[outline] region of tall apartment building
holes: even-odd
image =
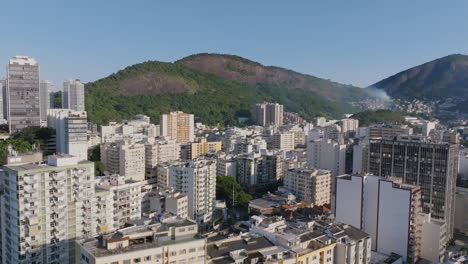
[[[314,205],[321,206],[327,204],[331,204],[332,186],[332,179],[331,172],[326,170],[306,169],[290,169],[285,173],[284,182],[284,186],[294,194],[299,201],[303,201],[311,203]]]
[[[425,136],[429,136],[431,131],[435,129],[436,127],[436,126],[435,122],[429,121],[424,121],[422,127],[422,135]]]
[[[41,119],[40,110],[40,91],[39,65],[37,61],[26,56],[14,56],[9,62],[7,69],[6,89],[7,117],[10,133],[15,133],[26,127],[39,127]]]
[[[101,145],[101,160],[103,163],[107,172],[111,174],[118,174],[124,176],[128,179],[139,181],[145,180],[145,144],[137,143],[131,140],[121,140],[116,142],[108,142]]]
[[[337,177],[336,190],[336,200],[335,217],[336,221],[352,225],[370,234],[372,239],[372,250],[389,255],[393,252],[399,254],[410,263],[416,262],[421,257],[421,234],[422,226],[420,222],[421,204],[421,188],[417,186],[401,184],[393,181],[387,180],[382,177],[370,175],[345,175]]]
[[[272,146],[275,149],[277,149],[285,151],[290,151],[294,150],[295,146],[295,135],[292,131],[288,133],[276,133],[273,135]]]
[[[52,92],[53,86],[52,82],[45,80],[41,80],[40,83],[40,115],[42,124],[47,123],[47,117],[48,109],[50,109],[50,93]]]
[[[167,139],[162,137],[156,138],[148,138],[144,141],[145,153],[145,179],[151,184],[156,184],[157,180],[157,164],[178,160],[179,158],[179,146],[175,140]]]
[[[70,109],[78,111],[85,111],[85,100],[84,85],[78,79],[74,80],[73,79],[63,80],[62,95],[62,108],[66,109]]]
[[[401,135],[409,135],[413,134],[413,130],[412,128],[407,126],[408,125],[390,124],[372,124],[368,126],[368,135],[370,138],[379,137],[389,137]]]
[[[206,160],[201,159],[197,160],[193,160],[186,163],[182,163],[170,165],[169,169],[170,177],[169,187],[171,187],[175,190],[188,197],[188,214],[190,218],[195,220],[200,223],[210,221],[212,217],[214,207],[216,187],[216,162],[212,160]]]
[[[124,264],[137,263],[202,264],[207,263],[205,259],[206,251],[206,239],[198,237],[198,227],[195,222],[184,219],[170,219],[160,222],[153,222],[146,224],[133,226],[121,229],[96,238],[80,240],[77,247],[76,264]]]
[[[246,186],[250,186],[260,184],[266,184],[274,182],[283,177],[283,158],[279,155],[258,155],[246,154],[236,158],[236,178],[239,184]]]
[[[72,155],[78,157],[79,160],[87,160],[88,141],[87,136],[88,123],[87,120],[87,113],[84,111],[76,111],[68,109],[51,109],[48,111],[47,122],[47,126],[56,130],[56,152]]]
[[[0,175],[3,192],[3,196],[1,200],[1,219],[2,251],[3,255],[2,263],[6,264],[37,263],[74,263],[75,253],[75,239],[81,237],[89,237],[95,235],[95,228],[93,218],[94,178],[94,163],[87,161],[78,161],[76,157],[64,155],[49,156],[47,164],[37,163],[40,159],[33,163],[21,163],[22,159],[29,159],[21,156],[10,159],[11,163],[4,165]]]
[[[7,119],[6,112],[7,114],[6,101],[7,103],[6,90],[6,80],[0,79],[0,120],[5,120]],[[3,122],[5,121],[1,121]]]
[[[187,153],[188,159],[194,159],[198,157],[206,155],[206,154],[221,151],[222,147],[222,142],[220,141],[216,141],[208,142],[205,138],[201,138],[193,142],[191,142],[187,144]]]
[[[330,170],[333,176],[337,176],[345,173],[346,163],[346,144],[340,144],[332,140],[328,139],[322,139],[318,140],[309,141],[307,145],[307,165],[309,168],[313,168]]]
[[[283,124],[283,117],[284,109],[283,105],[276,103],[261,103],[257,104],[253,107],[252,114],[253,121],[260,126],[265,126],[276,125],[278,126]]]
[[[367,171],[375,175],[379,175],[385,177],[397,177],[402,179],[403,183],[421,186],[423,206],[423,212],[430,215],[435,219],[444,220],[447,224],[447,235],[452,238],[454,222],[455,196],[456,181],[458,166],[459,144],[455,142],[435,141],[427,137],[415,136],[399,136],[395,138],[370,139]]]
[[[354,136],[358,129],[359,125],[359,121],[360,120],[347,118],[348,119],[341,119],[339,122],[341,129],[341,133],[343,133],[343,135],[348,137],[353,136]]]
[[[192,114],[188,114],[178,111],[174,112],[170,112],[169,114],[165,114],[161,115],[160,122],[161,136],[169,137],[174,140],[179,144],[183,144],[194,141],[194,117]]]
[[[101,200],[111,201],[111,203],[106,205],[106,208],[112,208],[110,216],[99,214],[98,229],[108,231],[123,228],[128,221],[133,220],[140,219],[142,215],[142,201],[143,197],[142,190],[143,182],[130,179],[128,179],[124,176],[114,174],[114,175],[101,177],[98,183],[95,187],[96,189],[96,193],[100,193]],[[105,199],[103,191],[107,192],[107,197],[111,197],[111,199]]]

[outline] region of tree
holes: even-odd
[[[96,161],[94,162],[95,172],[95,176],[100,176],[104,175],[105,168],[103,163],[100,161]]]
[[[216,198],[221,200],[225,200],[228,207],[237,207],[242,206],[252,199],[252,196],[244,192],[241,186],[236,181],[235,177],[227,175],[229,176],[223,176],[217,177],[216,188]]]

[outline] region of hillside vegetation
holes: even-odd
[[[107,77],[91,83],[86,84],[86,109],[91,120],[100,125],[112,120],[118,121],[129,118],[138,113],[143,113],[151,117],[154,122],[158,122],[160,114],[178,110],[195,114],[196,120],[211,125],[217,124],[224,125],[238,125],[236,117],[249,117],[249,111],[254,104],[265,101],[277,102],[285,105],[285,111],[292,111],[298,113],[308,120],[319,115],[330,117],[341,117],[344,112],[356,111],[348,102],[364,98],[368,95],[360,88],[339,84],[318,78],[275,67],[266,67],[259,64],[236,56],[202,54],[188,57],[174,63],[150,61],[130,66]],[[224,71],[212,71],[213,65],[223,65]],[[225,75],[230,72],[236,72],[234,77]],[[216,63],[216,59],[223,62],[229,61],[228,64]]]

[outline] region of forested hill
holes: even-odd
[[[99,124],[103,124],[109,121],[127,119],[138,113],[142,113],[151,117],[153,121],[158,122],[160,114],[175,110],[179,110],[195,114],[197,120],[208,124],[237,125],[237,117],[248,117],[250,108],[256,103],[266,101],[277,102],[285,105],[285,111],[297,112],[307,119],[320,115],[331,117],[340,117],[343,113],[355,110],[348,103],[368,97],[362,89],[275,67],[266,67],[258,63],[235,56],[227,55],[201,54],[188,57],[174,63],[149,61],[131,66],[100,80],[86,84],[86,109],[91,120]]]

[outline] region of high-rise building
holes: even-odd
[[[169,137],[174,140],[179,144],[183,144],[194,141],[194,117],[192,114],[188,114],[178,111],[174,112],[167,114],[161,115],[160,124],[161,136]]]
[[[14,56],[9,62],[7,69],[6,90],[7,116],[10,133],[15,133],[26,127],[39,127],[41,118],[40,113],[40,96],[39,89],[40,85],[39,72],[39,65],[35,59],[24,56]]]
[[[296,196],[298,200],[308,202],[314,205],[320,206],[331,203],[332,185],[332,179],[331,172],[326,170],[306,169],[290,169],[285,173],[284,182],[284,186],[289,190]]]
[[[401,184],[395,181],[387,180],[382,177],[370,175],[344,175],[337,178],[336,187],[336,202],[335,213],[336,221],[352,225],[370,234],[372,239],[372,250],[386,254],[396,253],[407,259],[408,263],[414,263],[420,258],[421,252],[420,241],[421,243],[421,232],[422,226],[420,222],[421,210],[421,188],[417,186]]]
[[[260,126],[265,126],[276,125],[278,126],[283,124],[283,115],[284,109],[283,105],[276,103],[261,103],[257,104],[253,107],[252,114],[253,121]]]
[[[436,126],[435,122],[429,121],[424,121],[423,124],[422,128],[422,132],[423,136],[429,136],[431,131],[435,129],[436,127]]]
[[[40,113],[42,125],[43,124],[47,123],[47,112],[49,108],[50,110],[50,94],[52,90],[53,85],[52,82],[45,80],[41,80],[40,83]]]
[[[290,151],[294,150],[295,146],[295,135],[292,131],[287,133],[276,133],[273,135],[272,148],[277,149],[285,151]]]
[[[144,143],[145,147],[145,179],[151,184],[156,184],[157,180],[157,165],[163,163],[177,160],[179,157],[179,145],[173,140],[160,137],[158,138],[147,138]]]
[[[78,157],[79,160],[87,160],[87,152],[88,148],[87,133],[88,124],[87,119],[87,113],[84,111],[76,111],[69,109],[51,109],[48,111],[47,126],[56,129],[56,152],[72,155]]]
[[[140,219],[142,215],[142,198],[143,200],[142,188],[143,182],[130,179],[128,179],[124,176],[114,174],[114,175],[101,177],[99,181],[96,185],[96,193],[101,193],[100,197],[104,200],[112,201],[100,209],[103,210],[106,208],[111,208],[111,216],[108,220],[106,216],[102,217],[97,223],[101,229],[105,229],[107,231],[123,228],[127,222],[131,220]],[[111,199],[103,199],[103,191],[107,192]]]
[[[76,157],[64,155],[48,156],[48,164],[42,164],[42,157],[34,162],[21,163],[22,157],[15,157],[10,159],[11,163],[3,166],[0,175],[3,192],[1,201],[2,241],[2,263],[6,264],[37,263],[74,263],[75,253],[75,239],[79,237],[89,237],[95,235],[95,228],[93,218],[94,180],[94,163],[87,161],[78,161]]]
[[[4,119],[5,120],[7,119],[6,112],[7,111],[6,106],[6,80],[0,79],[0,119]]]
[[[359,126],[359,121],[360,120],[347,118],[348,119],[341,119],[340,121],[341,133],[343,133],[343,135],[349,137],[354,136]]]
[[[171,187],[175,190],[188,197],[188,212],[189,218],[194,219],[198,222],[202,223],[203,222],[211,221],[214,208],[214,203],[216,199],[215,195],[216,189],[216,162],[212,160],[197,159],[199,160],[192,160],[186,163],[182,163],[170,165],[170,178],[169,187]]]
[[[399,136],[390,138],[370,139],[367,169],[369,173],[386,177],[397,177],[402,179],[403,183],[421,186],[422,193],[423,212],[431,215],[434,219],[443,220],[447,223],[447,236],[452,238],[454,222],[455,196],[456,181],[458,166],[459,144],[455,141],[443,141],[446,139],[457,140],[449,136],[439,140],[433,140],[427,137],[417,136]]]
[[[74,80],[73,79],[63,80],[62,95],[62,108],[75,110],[78,111],[85,111],[85,100],[84,85],[78,79]]]
[[[340,144],[332,140],[328,139],[323,139],[321,140],[317,140],[309,141],[307,145],[307,166],[310,168],[325,169],[331,171],[333,176],[337,176],[345,173],[346,163],[346,144]]]
[[[121,140],[114,142],[108,142],[101,145],[101,160],[104,164],[106,171],[112,174],[117,174],[125,176],[128,179],[132,179],[136,181],[141,181],[145,179],[145,144],[137,143],[131,140]]]
[[[236,170],[236,178],[239,184],[246,186],[250,186],[260,184],[266,184],[274,182],[282,178],[283,176],[283,158],[279,155],[263,155],[255,154],[249,153],[251,154],[245,154],[237,157],[235,166]]]

